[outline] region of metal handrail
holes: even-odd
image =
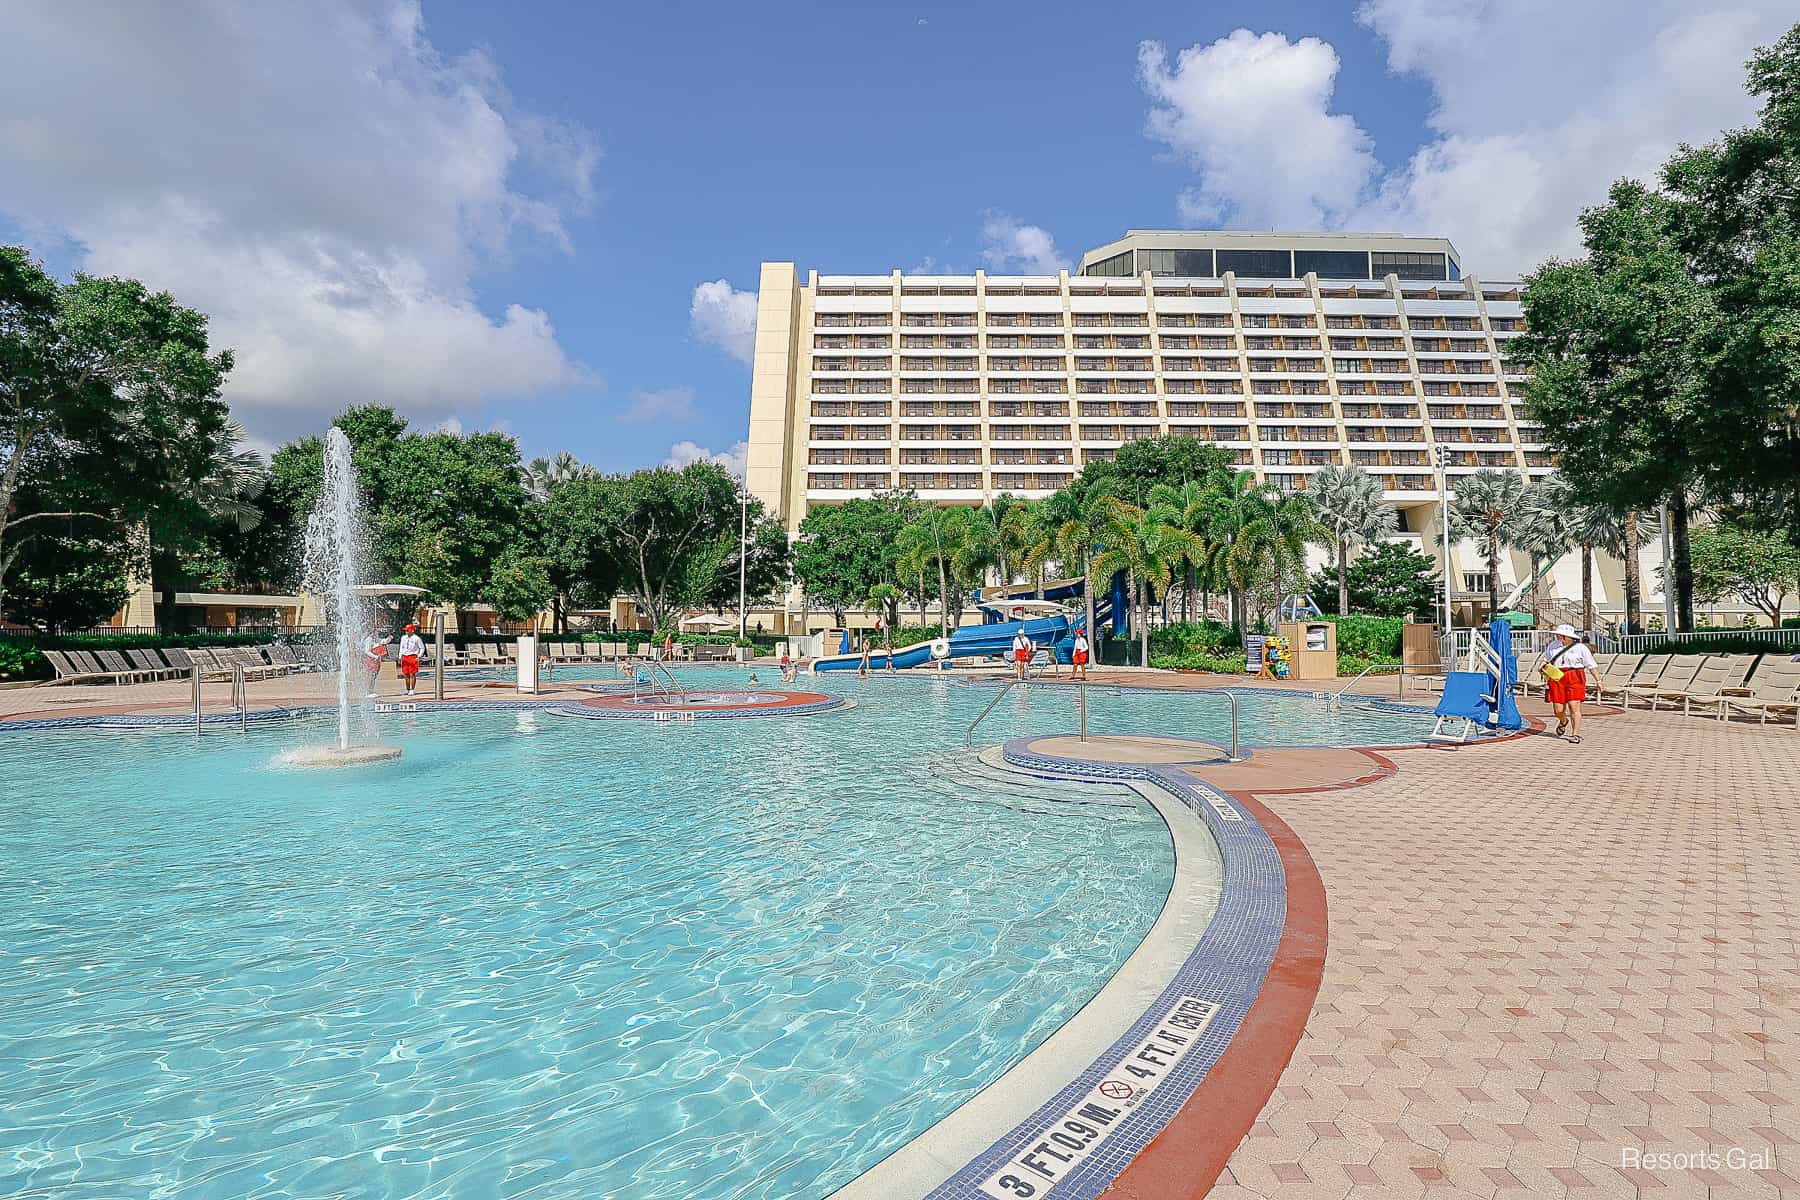
[[[1239,751],[1239,709],[1236,694],[1226,689],[1207,689],[1196,693],[1201,696],[1216,696],[1225,698],[1230,703],[1231,713],[1231,744],[1227,761],[1232,762],[1243,761]]]
[[[192,670],[193,711],[196,736],[202,734],[202,696],[201,679],[202,669],[197,661]]]
[[[995,696],[971,724],[968,728],[966,738],[966,746],[973,747],[973,734],[976,728],[991,712],[1008,692],[1023,681],[1018,679],[1005,682]]]
[[[1353,678],[1341,689],[1327,698],[1329,706],[1336,706],[1340,700],[1364,678],[1373,672],[1392,669],[1397,670],[1400,674],[1402,694],[1404,689],[1404,677],[1405,663],[1389,664],[1374,663],[1366,667]]]
[[[234,670],[234,690],[236,694],[238,711],[240,719],[240,732],[247,732],[247,719],[248,707],[247,686],[248,678],[243,666],[236,666]]]

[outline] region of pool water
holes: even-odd
[[[1153,810],[1122,788],[983,784],[960,751],[966,728],[993,692],[946,681],[828,681],[859,705],[825,717],[764,717],[674,725],[509,711],[376,717],[381,737],[405,748],[401,762],[343,773],[281,769],[282,750],[332,734],[325,721],[226,732],[0,731],[0,1195],[70,1197],[784,1197],[825,1195],[943,1116],[1045,1038],[1105,982],[1152,923],[1172,879],[1170,836]],[[1096,731],[1156,719],[1159,731],[1217,735],[1201,704],[1094,690],[1089,724]],[[1069,696],[1038,689],[1004,699],[980,729],[982,740],[1072,727]],[[685,675],[708,686],[744,686],[746,673],[701,667]],[[1307,722],[1285,715],[1262,741],[1290,741]]]

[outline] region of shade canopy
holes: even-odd
[[[427,594],[425,589],[416,586],[388,583],[357,584],[353,589],[358,595],[373,596],[422,596]]]
[[[683,618],[682,624],[700,626],[708,628],[728,628],[737,626],[737,619],[711,614],[704,614],[699,616]]]

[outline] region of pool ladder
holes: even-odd
[[[232,704],[237,710],[241,732],[247,733],[248,702],[246,673],[242,666],[234,666],[232,677]],[[192,671],[192,688],[194,727],[196,736],[202,735],[203,727],[203,718],[201,669],[197,664]]]

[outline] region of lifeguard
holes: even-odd
[[[1576,744],[1581,743],[1581,708],[1587,694],[1587,671],[1598,667],[1593,654],[1570,624],[1561,624],[1554,629],[1556,641],[1544,649],[1539,666],[1547,681],[1547,697],[1558,719],[1556,735]]]
[[[416,624],[410,623],[405,626],[404,634],[399,643],[400,667],[405,693],[411,695],[415,693],[420,667],[420,662],[425,650],[424,642],[418,634]]]

